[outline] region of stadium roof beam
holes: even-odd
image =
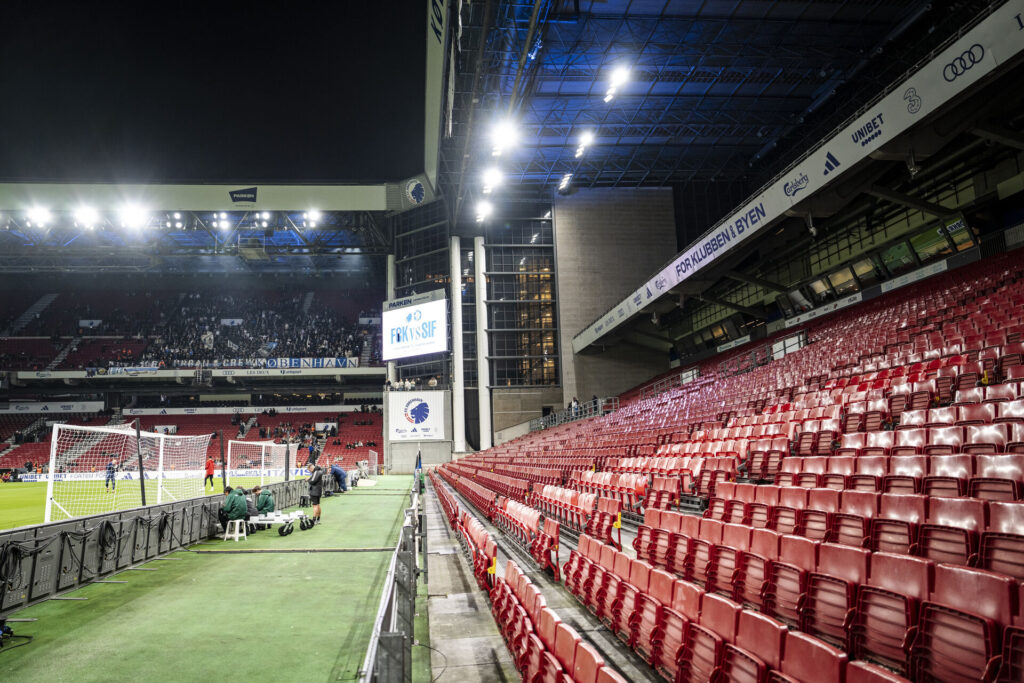
[[[781,293],[787,293],[791,290],[779,284],[755,276],[747,275],[731,270],[722,274],[727,278],[737,281],[762,287],[762,288]]]
[[[977,126],[971,133],[981,138],[992,141],[1017,150],[1024,150],[1024,134],[996,124],[990,123]]]
[[[947,218],[956,215],[956,211],[923,199],[906,194],[895,190],[878,185],[872,185],[865,193],[892,203],[915,209],[940,218]]]
[[[703,302],[712,304],[731,309],[745,314],[757,319],[766,320],[767,316],[763,311],[733,303],[723,299],[702,294],[695,297]]]

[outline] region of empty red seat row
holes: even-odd
[[[900,416],[900,423],[896,429],[907,429],[911,428],[978,425],[1009,422],[1007,423],[1024,422],[1024,400],[1016,400],[998,403],[975,403],[922,410],[906,411]]]
[[[920,453],[949,454],[959,452],[981,453],[1024,452],[1024,423],[993,424],[929,428],[914,428],[892,431],[842,434],[836,452],[840,455],[896,455]]]
[[[708,553],[701,539],[720,544],[722,531],[731,524],[881,551],[917,555],[938,561],[980,567],[1024,579],[1024,502],[990,502],[968,498],[945,498],[916,495],[839,492],[826,489],[810,489],[757,487],[765,490],[762,500],[748,503],[738,499],[742,507],[729,506],[725,520],[695,517],[666,511],[648,510],[634,542],[638,555],[687,576],[701,578],[694,570]],[[771,495],[779,495],[776,503],[770,503]]]
[[[1003,453],[999,454],[979,454],[876,456],[853,457],[849,456],[790,458],[783,463],[783,470],[775,476],[778,485],[849,490],[913,493],[942,496],[961,496],[966,495],[992,500],[1020,500],[1024,494],[1024,453]]]

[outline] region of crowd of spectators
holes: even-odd
[[[66,337],[112,336],[97,363],[88,358],[76,358],[62,369],[147,367],[160,368],[225,367],[261,367],[268,358],[359,358],[366,344],[375,344],[378,336],[368,327],[360,327],[356,320],[346,321],[342,314],[314,298],[307,302],[305,292],[260,291],[218,294],[193,292],[161,295],[126,293],[123,304],[103,305],[93,299],[83,300],[64,294],[53,304],[54,310],[45,310],[18,333],[19,346],[0,349],[0,368],[42,369],[64,346],[81,344]],[[119,342],[125,341],[145,342],[139,351]],[[380,352],[372,347],[369,356],[379,362]],[[44,336],[50,339],[20,339],[27,336]],[[110,352],[125,345],[125,353]],[[91,320],[92,326],[79,324]],[[68,297],[61,307],[57,303]]]

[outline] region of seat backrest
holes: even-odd
[[[716,545],[721,543],[724,523],[718,520],[705,518],[700,520],[700,525],[699,536],[700,540],[709,542]]]
[[[735,645],[757,656],[772,669],[780,668],[783,651],[783,645],[787,631],[787,627],[765,615],[751,610],[741,610],[739,617]]]
[[[862,456],[855,458],[856,468],[856,473],[860,474],[878,476],[884,476],[888,470],[888,456]]]
[[[839,511],[840,497],[840,492],[834,489],[822,488],[816,488],[814,489],[809,489],[808,500],[806,509],[809,510],[834,513]]]
[[[795,631],[789,631],[785,636],[784,653],[781,669],[784,674],[797,681],[842,681],[847,662],[847,654],[814,637]]]
[[[751,546],[751,527],[740,524],[725,524],[722,529],[722,543],[721,545],[743,551],[749,550]]]
[[[938,408],[933,408],[928,411],[927,422],[934,424],[944,424],[952,426],[958,419],[957,409],[954,407],[942,407]],[[905,411],[901,417],[901,424],[904,424],[904,419],[907,414]]]
[[[1020,534],[1024,526],[1024,502],[997,502],[992,501],[988,502],[989,517],[988,530],[999,533]]]
[[[940,564],[935,567],[934,587],[930,599],[933,602],[991,619],[1004,626],[1009,625],[1016,611],[1016,603],[1019,595],[1015,580],[1003,574],[958,565]]]
[[[954,498],[933,497],[929,498],[927,523],[953,527],[975,531],[979,531],[985,528],[985,501],[971,498]]]
[[[927,444],[928,430],[921,428],[899,430],[895,434],[895,439],[894,446],[901,448],[922,448]]]
[[[744,502],[754,502],[755,499],[757,486],[752,484],[735,484],[734,493],[734,499],[743,501]],[[724,482],[718,484],[719,491]]]
[[[558,660],[566,670],[572,671],[574,666],[576,646],[582,640],[573,628],[563,623],[558,623],[555,629],[555,641],[554,654]]]
[[[1024,481],[1024,454],[1012,453],[993,455],[979,455],[975,456],[974,470],[975,476],[981,477],[1006,479],[1018,482]]]
[[[738,620],[741,609],[739,605],[728,599],[708,592],[702,597],[701,608],[700,625],[712,631],[721,637],[727,642],[734,642]]]
[[[817,552],[820,545],[819,541],[791,535],[783,535],[780,543],[779,562],[795,566],[806,571],[814,571],[817,565]]]
[[[923,427],[928,421],[928,415],[929,411],[926,409],[912,410],[903,411],[900,416],[900,424],[901,428],[906,428]]]
[[[963,421],[976,421],[988,424],[992,423],[995,419],[999,410],[999,404],[995,403],[985,403],[983,404],[973,404],[960,406],[958,410],[958,420]]]
[[[936,476],[967,478],[971,477],[973,466],[971,455],[933,455],[928,458],[929,475]]]
[[[914,477],[922,477],[926,475],[927,471],[927,456],[919,455],[906,455],[904,456],[894,456],[889,459],[889,474],[894,475]]]
[[[927,509],[928,497],[916,494],[882,494],[880,498],[880,509],[879,516],[883,518],[896,519],[912,523],[923,523],[927,516]]]
[[[631,558],[625,553],[621,552],[617,552],[615,556],[615,562],[612,570],[616,576],[623,580],[628,580],[630,571]]]
[[[974,425],[968,426],[964,443],[971,445],[978,444],[994,444],[1000,452],[1004,449],[1006,444],[1009,440],[1010,427],[1006,424],[992,424],[990,425]]]
[[[850,475],[854,474],[856,470],[856,458],[848,456],[834,456],[828,458],[827,473],[831,474]]]
[[[662,569],[655,569],[650,572],[649,579],[648,594],[664,606],[672,606],[675,577]]]
[[[871,552],[865,549],[844,545],[829,543],[822,543],[818,550],[818,562],[816,571],[821,574],[837,577],[855,584],[864,583],[868,578]]]
[[[780,487],[772,485],[756,486],[755,498],[755,502],[773,506],[778,504],[781,491]]]
[[[691,621],[698,620],[701,612],[702,600],[704,593],[702,589],[695,584],[678,579],[673,582],[673,597],[671,603],[672,609],[681,614]]]
[[[580,641],[576,644],[574,657],[573,676],[574,683],[596,683],[599,669],[604,666],[604,660],[593,646],[587,643]]]
[[[650,572],[653,570],[652,566],[644,560],[635,559],[631,561],[630,567],[629,582],[642,592],[646,592],[649,587]]]
[[[880,552],[876,552],[871,555],[870,570],[867,585],[908,596],[920,600],[928,600],[933,586],[935,563],[930,560],[913,556]]]
[[[785,487],[781,489],[778,506],[799,509],[804,509],[807,505],[807,501],[808,489],[796,487]]]
[[[878,510],[879,502],[879,494],[867,491],[846,490],[842,492],[841,500],[840,511],[847,514],[853,514],[868,518],[874,517]]]
[[[766,529],[756,528],[751,531],[750,548],[750,552],[771,561],[778,558],[781,534],[772,530]]]
[[[537,631],[539,636],[547,649],[553,649],[555,645],[556,627],[561,623],[561,619],[550,609],[545,607],[540,612],[540,617]]]
[[[800,471],[817,474],[822,474],[826,472],[828,458],[824,457],[805,457]]]

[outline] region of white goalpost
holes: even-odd
[[[299,467],[294,463],[298,444],[278,444],[271,441],[245,441],[229,440],[227,449],[225,471],[226,485],[239,485],[247,487],[285,481],[287,468]]]
[[[44,521],[48,522],[185,499],[204,495],[203,485],[204,465],[212,434],[186,436],[141,432],[137,435],[133,424],[104,427],[95,427],[55,424],[52,431],[49,468],[46,475],[47,489]]]

